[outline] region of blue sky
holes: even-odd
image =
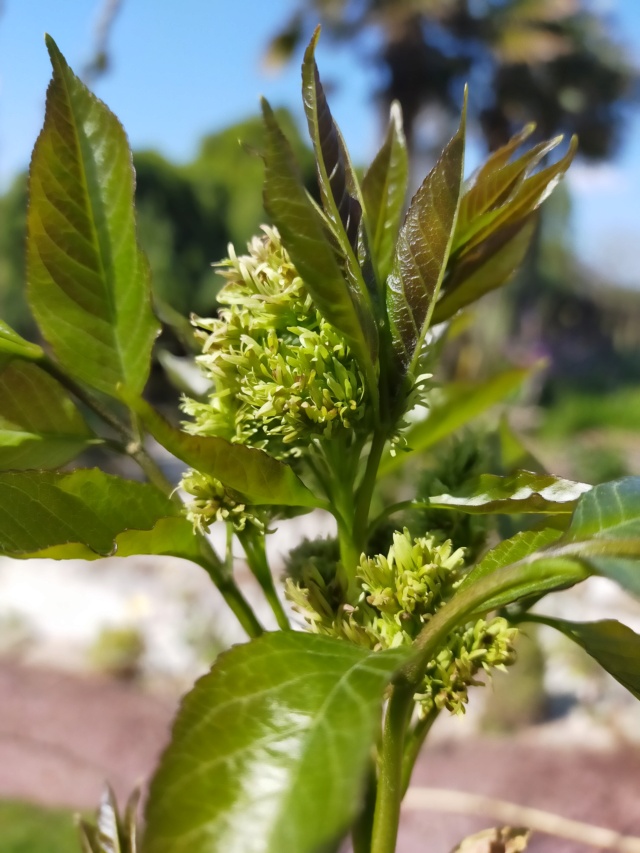
[[[189,160],[203,134],[255,113],[262,93],[275,105],[286,105],[300,117],[298,61],[276,76],[266,75],[259,60],[269,37],[296,5],[292,0],[124,0],[123,9],[116,21],[110,41],[113,70],[96,84],[96,92],[122,120],[134,148],[154,147],[176,160]],[[0,188],[19,169],[25,167],[42,122],[45,91],[50,72],[42,34],[50,32],[74,69],[80,70],[92,54],[94,28],[103,0],[5,0],[0,20]],[[640,114],[630,119],[621,152],[615,161],[591,169],[579,163],[571,169],[574,241],[583,259],[599,269],[614,261],[616,276],[624,283],[640,288],[640,218],[637,211],[640,194]],[[332,108],[356,160],[363,162],[374,153],[379,137],[378,114],[370,99],[371,71],[345,48],[326,47],[321,41],[317,56],[326,82],[337,84],[331,95]],[[620,38],[634,57],[640,51],[640,0],[591,0],[590,5],[610,13]]]

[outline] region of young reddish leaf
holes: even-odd
[[[481,298],[485,294],[506,284],[522,263],[526,255],[537,225],[537,218],[535,212],[524,219],[503,228],[491,235],[471,252],[451,264],[441,296],[435,306],[432,319],[434,325],[447,320],[458,311]]]
[[[10,326],[0,319],[0,355],[17,356],[25,360],[39,361],[44,355],[43,350],[37,345],[25,340],[10,327]]]
[[[0,365],[0,469],[54,468],[66,464],[96,439],[74,404],[60,384],[35,364],[19,359],[12,359],[3,369]]]
[[[48,92],[44,127],[35,146],[30,169],[27,250],[27,274],[30,305],[43,334],[64,369],[75,378],[103,392],[112,394],[119,383],[140,394],[149,373],[151,348],[159,328],[151,310],[149,270],[147,261],[136,242],[133,200],[134,175],[125,132],[115,116],[76,78],[52,39],[46,38],[54,74]]]
[[[362,183],[362,192],[364,200],[366,217],[369,224],[372,250],[380,280],[384,281],[391,269],[395,247],[407,190],[409,168],[406,141],[403,133],[401,108],[397,101],[391,105],[390,119],[386,136],[383,144],[364,177]]]
[[[184,700],[175,723],[171,741],[151,785],[142,850],[148,853],[226,853],[230,850],[267,853],[313,853],[334,844],[347,829],[359,807],[366,764],[375,740],[384,688],[396,670],[411,654],[408,648],[373,653],[345,642],[309,634],[281,632],[269,634],[224,653]]]
[[[465,105],[459,129],[444,151],[440,159],[413,198],[400,232],[392,271],[387,280],[387,306],[395,354],[403,370],[413,370],[419,357],[447,264],[459,205],[464,165]]]
[[[226,487],[239,495],[252,505],[280,505],[304,507],[317,507],[319,503],[290,467],[258,449],[230,442],[220,437],[195,436],[173,427],[142,399],[126,396],[122,398],[140,417],[144,425],[154,438],[175,456],[196,470],[216,478]]]
[[[25,556],[50,547],[77,543],[102,556],[112,554],[117,535],[127,530],[149,530],[163,517],[176,515],[180,508],[152,485],[122,479],[95,469],[81,469],[70,473],[36,471],[0,473],[0,553],[9,556]]]
[[[346,241],[340,241],[346,254],[356,252],[359,228],[362,216],[362,208],[358,197],[357,180],[345,146],[328,105],[315,60],[315,48],[321,31],[318,26],[306,50],[302,67],[302,95],[311,138],[315,152],[320,192],[325,212],[339,235],[346,237]]]
[[[268,103],[263,100],[262,105],[266,131],[264,206],[280,232],[283,242],[318,309],[328,321],[345,336],[368,382],[374,401],[377,387],[377,332],[369,310],[358,291],[351,287],[343,272],[327,234],[327,225],[322,216],[306,193],[296,166],[293,152]]]

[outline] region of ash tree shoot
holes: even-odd
[[[121,816],[110,794],[102,802],[98,824],[81,826],[84,853],[311,853],[336,851],[349,834],[356,853],[393,853],[401,803],[422,744],[439,714],[461,714],[480,676],[513,665],[515,635],[527,620],[551,625],[580,645],[636,696],[640,695],[640,637],[619,622],[571,623],[529,613],[532,603],[596,574],[611,578],[632,594],[640,593],[640,479],[628,478],[592,488],[535,471],[508,435],[509,451],[490,464],[486,439],[472,434],[444,445],[442,440],[519,387],[529,372],[513,368],[471,388],[436,383],[432,377],[461,310],[506,282],[525,257],[540,206],[572,162],[576,141],[550,166],[547,156],[560,140],[527,147],[529,125],[464,182],[465,109],[456,133],[404,212],[408,167],[400,110],[394,105],[382,147],[360,180],[328,106],[315,62],[316,32],[301,67],[303,99],[317,167],[319,204],[305,191],[290,147],[269,105],[263,101],[265,226],[243,253],[233,248],[219,267],[225,282],[218,316],[193,320],[209,394],[182,402],[182,428],[172,426],[142,398],[160,325],[152,308],[148,264],[136,241],[131,157],[124,131],[115,116],[76,78],[51,38],[46,40],[53,67],[43,127],[31,162],[27,249],[27,295],[44,343],[41,348],[0,322],[0,550],[6,556],[97,559],[106,555],[165,554],[197,563],[208,573],[250,639],[224,653],[184,699],[146,801],[143,832],[136,833],[135,800]],[[282,518],[318,509],[332,514],[336,535],[306,540],[291,550],[281,588],[276,589],[264,541]],[[216,554],[206,535],[215,521],[227,525],[229,545],[237,538],[281,630],[266,633],[234,579],[232,553]],[[94,446],[134,459],[147,481],[134,481],[69,464]],[[423,451],[438,445],[411,500],[389,501],[399,470],[425,466]],[[178,494],[146,449],[149,435],[185,464]],[[497,515],[511,516],[513,536],[499,541]]]

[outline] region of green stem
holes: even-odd
[[[418,720],[413,729],[408,736],[405,747],[402,772],[402,795],[404,796],[409,786],[414,766],[426,738],[439,714],[439,710],[434,707],[426,716]]]
[[[387,437],[386,430],[380,429],[374,433],[368,457],[364,475],[356,493],[356,504],[354,518],[354,535],[359,550],[365,549],[368,532],[368,520],[373,493],[376,485],[377,474]]]
[[[277,594],[266,553],[264,534],[249,532],[245,530],[237,535],[244,549],[249,567],[254,576],[258,581],[270,606],[278,624],[281,630],[291,630],[291,626],[287,615]]]
[[[397,684],[393,688],[386,710],[379,762],[379,777],[372,836],[371,853],[395,853],[402,797],[404,743],[406,730],[413,707],[413,689],[405,684]]]

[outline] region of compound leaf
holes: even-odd
[[[146,830],[142,847],[143,853],[225,853],[231,849],[239,853],[314,853],[343,835],[357,812],[365,768],[379,723],[382,694],[394,671],[407,659],[408,649],[373,653],[341,641],[308,634],[281,632],[269,634],[224,653],[184,700],[174,727],[172,739],[152,783],[146,811]]]
[[[43,334],[63,368],[75,378],[109,395],[120,383],[136,394],[142,391],[149,373],[151,349],[159,327],[151,309],[149,270],[147,260],[137,245],[133,202],[134,174],[126,134],[115,116],[76,78],[50,36],[46,39],[54,72],[48,91],[44,126],[34,149],[30,171],[27,246],[27,278],[30,305]]]

